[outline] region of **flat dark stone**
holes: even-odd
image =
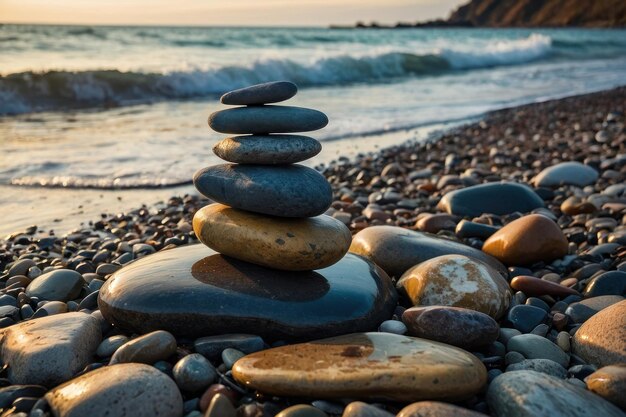
[[[312,131],[325,127],[328,123],[328,117],[323,113],[314,109],[286,106],[254,106],[252,107],[242,107],[223,110],[213,113],[209,117],[208,123],[211,129],[221,133],[234,134],[257,134],[280,133],[290,133]]]
[[[318,154],[322,148],[320,142],[310,137],[298,135],[251,135],[247,136],[242,136],[230,137],[222,140],[213,147],[213,152],[220,158],[230,162],[244,164],[263,164],[267,165],[284,164],[290,164],[300,162],[310,158]]]
[[[145,333],[161,329],[179,336],[198,337],[234,333],[256,334],[267,340],[305,340],[376,329],[381,322],[391,317],[396,306],[397,295],[390,279],[382,270],[363,258],[349,254],[336,264],[320,270],[304,272],[289,272],[269,269],[224,257],[202,245],[192,245],[161,252],[145,257],[115,272],[100,290],[99,306],[103,316],[117,327],[130,332]]]
[[[438,205],[440,209],[459,216],[476,217],[484,213],[500,215],[504,215],[516,212],[527,213],[537,208],[544,207],[543,200],[530,187],[520,184],[509,182],[501,183],[489,183],[477,185],[453,191],[444,195]]]
[[[510,309],[507,316],[508,322],[516,329],[523,333],[529,333],[538,325],[544,322],[547,316],[547,312],[541,308],[530,305],[517,305]]]
[[[626,272],[622,271],[609,271],[601,274],[591,280],[586,287],[583,295],[586,297],[593,297],[605,295],[615,295],[626,296]]]
[[[221,103],[229,105],[255,105],[285,101],[295,96],[298,90],[297,86],[293,83],[288,81],[274,81],[250,86],[225,93],[221,98]]]
[[[235,208],[263,214],[285,217],[313,217],[324,213],[332,202],[332,189],[323,175],[313,169],[299,165],[271,166],[221,164],[202,169],[194,174],[194,184],[197,190],[207,197],[215,201]]]

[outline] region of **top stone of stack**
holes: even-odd
[[[210,115],[208,122],[210,128],[220,133],[233,134],[250,134],[259,135],[275,133],[290,133],[312,131],[325,127],[328,123],[328,118],[324,113],[311,109],[289,106],[274,106],[265,104],[285,101],[297,94],[297,85],[287,81],[277,81],[253,86],[229,92],[223,95],[221,99],[222,103],[243,106],[214,112]]]
[[[285,101],[295,96],[298,90],[296,85],[288,81],[276,81],[256,85],[228,92],[221,97],[221,103],[228,105],[259,105],[271,103],[275,103]]]

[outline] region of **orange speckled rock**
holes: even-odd
[[[323,268],[338,262],[348,251],[351,241],[350,231],[343,223],[329,216],[323,215],[310,218],[278,218],[239,210],[220,204],[211,204],[199,210],[194,216],[193,227],[196,235],[202,243],[220,253],[241,260],[268,267],[285,270],[300,271]]]
[[[397,414],[397,417],[466,417],[488,417],[485,414],[447,403],[432,401],[423,401],[408,405]]]
[[[233,375],[240,383],[266,394],[284,396],[300,396],[318,398],[380,399],[402,401],[417,401],[423,399],[443,399],[452,401],[468,398],[479,392],[486,383],[486,368],[476,357],[461,349],[435,342],[387,333],[356,333],[338,337],[299,344],[284,346],[247,355],[234,364]]]
[[[566,255],[568,251],[568,242],[558,225],[545,216],[537,214],[531,214],[511,222],[495,233],[484,243],[483,251],[493,256],[507,265],[526,265],[541,261],[549,262]]]
[[[626,393],[626,363],[607,366],[600,369],[585,378],[588,389],[593,392],[620,407],[626,410],[626,396],[623,395]]]
[[[432,306],[436,305],[458,307],[475,310],[487,314],[496,319],[502,316],[508,307],[511,296],[509,285],[496,270],[481,262],[466,256],[458,255],[443,255],[423,262],[408,270],[400,279],[397,284],[398,289],[403,290],[415,306]]]
[[[588,362],[599,367],[626,362],[626,299],[602,310],[587,320],[576,332],[572,340],[572,344],[573,352]]]

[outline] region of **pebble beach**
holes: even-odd
[[[199,167],[193,185],[212,201],[195,193],[173,197],[161,204],[102,216],[62,236],[32,227],[14,231],[0,242],[0,406],[4,416],[328,417],[559,416],[625,416],[626,375],[626,86],[610,90],[495,111],[476,122],[452,129],[426,142],[411,142],[312,168],[290,165],[262,169],[277,158],[292,165],[320,152],[320,144],[295,134],[287,151],[263,135],[277,123],[254,130],[258,123],[232,131],[233,110],[222,110],[208,122],[216,132],[259,135],[246,154],[226,138],[214,149],[218,157],[244,165]],[[281,134],[320,129],[329,121],[313,109],[292,110],[278,102]],[[264,92],[285,101],[296,93],[283,84],[280,91],[246,90],[222,100],[225,105],[249,105],[247,112],[259,111]],[[248,179],[244,193],[228,193],[228,185],[242,177]],[[280,180],[272,176],[306,176],[310,182]],[[267,238],[280,231],[296,242]]]

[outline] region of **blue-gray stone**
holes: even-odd
[[[547,312],[541,308],[530,305],[516,305],[508,311],[507,319],[513,326],[516,329],[523,333],[529,333],[538,325],[544,322],[547,316]]]
[[[307,136],[295,135],[249,135],[230,137],[222,140],[213,147],[213,152],[220,158],[233,163],[250,164],[263,164],[268,165],[297,163],[310,158],[316,155],[321,151],[322,147],[319,141]]]
[[[609,271],[601,274],[591,280],[587,285],[583,294],[586,297],[594,297],[604,295],[613,295],[626,296],[626,272],[622,271]]]
[[[293,83],[288,81],[274,81],[250,86],[225,93],[221,98],[221,103],[228,105],[255,105],[285,101],[295,96],[298,90],[297,86]]]
[[[217,373],[213,365],[203,356],[197,353],[193,353],[184,357],[177,362],[172,371],[174,380],[181,390],[187,392],[198,392],[205,389],[217,379]]]
[[[397,303],[397,294],[389,277],[378,267],[361,257],[349,254],[332,266],[314,271],[296,272],[273,270],[222,256],[203,245],[199,244],[163,251],[131,263],[113,274],[100,291],[99,305],[101,314],[111,323],[121,329],[142,334],[159,329],[166,330],[180,336],[193,338],[231,333],[256,333],[267,341],[311,339],[341,335],[346,333],[375,330],[384,320],[391,318]]]
[[[590,166],[574,161],[563,162],[547,168],[541,171],[533,180],[535,187],[557,187],[564,184],[569,184],[581,187],[592,184],[598,179],[598,172]]]
[[[543,337],[532,334],[523,334],[521,335],[512,337],[507,344],[507,350],[519,352],[527,359],[549,359],[554,361],[564,367],[567,367],[569,363],[569,356],[555,344]]]
[[[324,113],[311,109],[287,106],[255,106],[251,107],[241,107],[218,111],[210,115],[208,121],[210,128],[220,133],[233,134],[258,134],[281,133],[290,133],[312,131],[325,127],[328,123],[328,118]]]
[[[233,348],[238,350],[247,354],[253,353],[264,349],[265,344],[262,338],[256,335],[244,334],[225,334],[221,335],[203,337],[194,341],[194,350],[211,360],[215,360],[221,356],[222,351],[228,348]]]
[[[485,224],[463,220],[457,224],[455,231],[456,235],[462,238],[475,237],[480,239],[485,240],[495,233],[500,228]]]
[[[564,313],[568,315],[573,323],[583,323],[601,310],[621,301],[625,298],[618,295],[605,295],[603,296],[594,297],[570,304]]]
[[[324,213],[332,202],[332,190],[330,185],[320,173],[313,169],[299,165],[271,166],[242,165],[232,164],[222,164],[205,168],[197,172],[194,176],[194,184],[198,191],[207,197],[217,202],[239,209],[270,215],[284,217],[313,217]]]
[[[526,359],[522,361],[508,366],[507,365],[506,372],[522,370],[531,370],[547,374],[564,380],[568,376],[568,371],[561,365],[549,359]]]
[[[527,213],[537,208],[544,207],[543,200],[528,186],[521,184],[509,182],[503,182],[501,183],[489,183],[477,185],[453,191],[445,194],[439,203],[438,208],[452,214],[470,217],[476,217],[486,213],[500,215],[510,214],[516,212]]]
[[[69,301],[79,296],[83,285],[85,283],[80,273],[67,269],[57,269],[41,275],[33,280],[26,289],[26,294],[30,297],[37,297],[42,300],[59,301]]]

